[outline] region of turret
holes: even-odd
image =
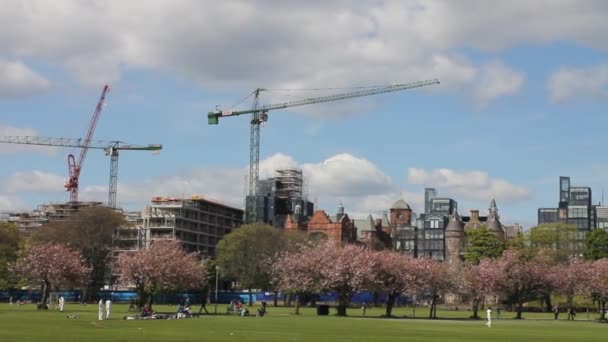
[[[461,257],[463,253],[464,249],[465,233],[464,229],[464,225],[457,211],[457,208],[454,208],[453,212],[449,217],[449,222],[445,229],[446,251],[446,258],[448,263],[454,263],[459,262],[463,259]]]
[[[504,231],[501,223],[499,220],[498,210],[494,197],[491,201],[489,209],[488,208],[489,213],[486,225],[488,230],[496,236],[498,240],[503,241],[505,240]]]

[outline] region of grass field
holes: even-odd
[[[553,320],[551,314],[524,313],[525,320],[512,320],[513,313],[503,313],[503,319],[493,320],[493,328],[487,328],[484,320],[468,320],[469,311],[438,311],[441,319],[435,320],[405,318],[385,319],[379,317],[384,311],[380,308],[369,309],[365,318],[360,309],[349,309],[349,317],[317,316],[313,308],[303,308],[299,316],[292,315],[293,308],[279,308],[269,307],[269,314],[264,317],[242,317],[223,315],[204,315],[199,318],[176,320],[122,320],[127,313],[127,305],[114,305],[111,320],[97,321],[96,305],[83,306],[68,303],[64,312],[53,311],[36,311],[33,304],[19,306],[2,303],[0,307],[0,341],[126,341],[130,342],[147,341],[264,341],[416,341],[564,341],[608,341],[608,324],[594,322],[595,315],[591,315],[588,322],[586,313],[578,313],[577,321]],[[412,317],[412,308],[396,308],[394,315]],[[173,312],[176,307],[164,306],[154,306],[155,311]],[[428,312],[420,308],[416,310],[416,317],[425,317]],[[69,314],[79,315],[74,319],[65,318]],[[226,305],[220,305],[218,311],[225,311]]]

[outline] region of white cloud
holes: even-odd
[[[401,197],[415,205],[419,203],[419,196],[411,193],[402,194],[396,184],[373,163],[368,160],[345,153],[335,155],[317,163],[298,163],[290,156],[278,153],[260,161],[260,179],[274,176],[274,170],[286,168],[299,168],[303,170],[306,189],[310,200],[318,199],[321,207],[333,213],[338,202],[342,202],[349,212],[358,213],[380,212],[389,208],[391,204]],[[155,196],[184,196],[199,195],[237,207],[244,207],[248,169],[244,168],[209,168],[180,171],[165,177],[130,183],[119,182],[117,200],[119,205],[138,208],[149,203],[150,199]],[[38,171],[15,173],[5,181],[10,192],[61,192],[63,188],[63,180],[61,176],[49,174]],[[108,189],[106,185],[92,185],[81,187],[78,199],[106,202]]]
[[[303,170],[309,200],[319,203],[318,208],[326,210],[330,214],[335,214],[336,205],[341,202],[351,217],[362,218],[371,213],[377,216],[388,210],[395,201],[401,198],[408,202],[414,211],[420,213],[424,207],[422,193],[404,190],[371,161],[345,153],[338,154],[316,163],[298,163],[290,156],[278,153],[260,161],[260,173],[262,179],[273,176],[275,169],[296,167]],[[170,196],[183,197],[198,195],[236,207],[243,208],[248,173],[246,167],[240,168],[207,168],[179,171],[167,176],[130,183],[119,182],[117,200],[119,205],[131,209],[138,209],[150,203],[151,198],[157,196]],[[436,187],[441,193],[463,201],[469,200],[486,202],[493,197],[504,203],[521,201],[530,197],[528,188],[512,184],[506,180],[491,178],[486,172],[478,171],[459,172],[447,169],[425,170],[411,167],[408,171],[408,183]],[[39,193],[62,193],[64,181],[62,176],[38,171],[14,173],[0,184],[5,184],[12,201],[16,200],[16,194]],[[104,185],[81,186],[79,199],[106,202],[108,188]]]
[[[22,192],[37,193],[60,193],[64,191],[65,178],[52,173],[36,170],[26,171],[16,172],[9,176],[5,181],[6,188],[9,193],[18,193]]]
[[[45,153],[49,155],[57,155],[58,148],[50,146],[44,146],[28,145],[16,144],[0,143],[0,154],[6,154],[22,152],[27,151]],[[36,130],[31,128],[21,128],[4,125],[0,124],[0,141],[7,141],[6,137],[11,136],[37,136],[38,134]]]
[[[608,94],[608,64],[604,63],[586,68],[571,68],[563,67],[558,71],[551,75],[548,81],[548,86],[550,93],[550,98],[552,102],[562,102],[574,97],[606,97]]]
[[[310,191],[317,196],[326,196],[336,198],[380,194],[384,193],[390,189],[392,185],[392,180],[379,169],[376,165],[365,159],[359,158],[346,153],[342,153],[331,157],[319,163],[308,163],[301,166],[305,177],[310,187]]]
[[[602,50],[608,47],[603,37],[608,35],[608,25],[605,19],[608,5],[601,1],[586,2],[562,0],[547,6],[545,2],[515,1],[497,3],[483,0],[459,2],[446,0],[365,2],[335,1],[277,2],[175,0],[83,2],[75,0],[27,2],[4,1],[0,19],[8,29],[0,33],[0,45],[5,55],[42,60],[62,67],[87,85],[116,80],[124,69],[150,69],[176,75],[212,89],[268,87],[293,87],[348,86],[405,82],[438,77],[443,81],[442,89],[453,90],[468,89],[478,100],[486,102],[501,96],[510,95],[522,85],[524,75],[503,65],[478,66],[460,52],[464,48],[486,51],[508,48],[523,43],[541,43],[568,40]],[[477,78],[486,83],[482,90],[475,86]],[[40,40],[40,32],[44,32],[45,40]]]
[[[408,168],[408,183],[428,186],[437,188],[441,192],[466,200],[487,201],[493,197],[502,202],[511,203],[529,199],[531,195],[530,190],[523,186],[519,185],[515,185],[505,180],[496,178],[491,178],[486,172],[480,171],[470,171],[460,172],[444,168],[427,171],[419,168]]]
[[[48,89],[50,85],[49,81],[32,70],[20,61],[16,61],[12,62],[0,59],[0,98],[25,97]]]
[[[480,70],[480,74],[477,83],[474,87],[475,89],[474,94],[479,106],[483,107],[489,102],[494,99],[503,96],[513,95],[522,87],[525,78],[523,73],[506,67],[503,62],[498,61],[484,65]]]
[[[3,212],[11,212],[25,210],[27,209],[27,205],[22,201],[20,199],[10,195],[0,194],[0,213]]]

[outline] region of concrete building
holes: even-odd
[[[243,210],[223,204],[198,196],[193,196],[189,198],[165,197],[154,197],[150,205],[145,207],[139,216],[132,213],[130,220],[135,224],[131,227],[124,227],[118,230],[115,237],[116,252],[118,253],[147,247],[156,240],[170,238],[180,240],[187,252],[198,251],[206,256],[214,257],[216,244],[225,235],[240,226],[243,222]]]
[[[304,192],[304,182],[301,170],[291,169],[275,170],[275,177],[258,181],[258,192],[257,196],[247,196],[246,201],[249,203],[255,201],[256,214],[255,212],[256,222],[268,224],[278,228],[283,228],[288,215],[298,213],[292,219],[296,219],[301,223],[305,222],[314,214],[314,204],[306,199]]]
[[[596,219],[596,228],[599,229],[603,229],[607,231],[608,231],[608,206],[603,205],[599,205],[595,207]]]
[[[14,224],[24,236],[28,236],[33,232],[41,227],[45,224],[52,222],[60,222],[69,220],[74,213],[81,209],[98,206],[103,206],[102,202],[71,202],[67,203],[62,203],[44,204],[38,205],[36,209],[30,212],[8,212],[0,213],[0,222],[6,222]]]

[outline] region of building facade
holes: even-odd
[[[302,223],[312,216],[314,212],[314,204],[305,199],[303,175],[301,170],[291,169],[275,170],[275,177],[258,181],[258,188],[256,196],[247,196],[245,200],[249,203],[253,201],[255,205],[247,205],[246,208],[255,207],[255,216],[256,222],[269,224],[277,228],[282,228],[288,215],[294,214],[298,211],[297,218],[295,216],[291,219],[298,219]]]
[[[145,207],[139,215],[132,214],[130,220],[133,224],[116,231],[114,240],[115,254],[146,248],[156,240],[161,239],[177,239],[181,241],[185,250],[189,252],[197,251],[208,257],[215,257],[215,249],[217,244],[224,236],[240,226],[243,222],[243,210],[212,201],[199,196],[193,196],[189,198],[165,197],[154,197],[150,205]]]
[[[584,244],[585,234],[597,227],[596,220],[596,206],[592,204],[592,191],[590,187],[578,186],[571,186],[570,177],[561,176],[559,179],[559,199],[557,208],[538,208],[538,224],[561,223],[569,224],[576,227],[577,250],[583,250]]]
[[[466,233],[484,226],[500,241],[506,241],[505,232],[502,225],[495,199],[491,200],[487,216],[480,216],[478,209],[472,209],[469,216],[460,216],[457,210],[458,205],[456,201],[450,198],[437,197],[437,192],[431,188],[425,188],[425,213],[421,214],[416,218],[409,205],[402,199],[395,202],[390,210],[390,226],[392,230],[394,249],[402,253],[411,255],[415,257],[424,257],[451,262],[462,260],[466,246]],[[413,217],[416,223],[412,225]]]
[[[79,202],[55,203],[38,205],[36,209],[30,212],[10,212],[0,213],[0,222],[6,222],[14,224],[24,236],[28,236],[33,232],[41,227],[45,224],[52,222],[63,222],[67,221],[79,210],[91,207],[101,206],[105,205],[101,202],[87,201],[89,202],[81,201]]]
[[[357,230],[353,222],[345,212],[344,214],[344,208],[340,206],[336,216],[333,220],[324,210],[318,210],[305,222],[298,220],[297,215],[293,214],[288,215],[284,226],[285,232],[300,232],[308,234],[314,240],[327,240],[332,241],[339,245],[357,243]]]

